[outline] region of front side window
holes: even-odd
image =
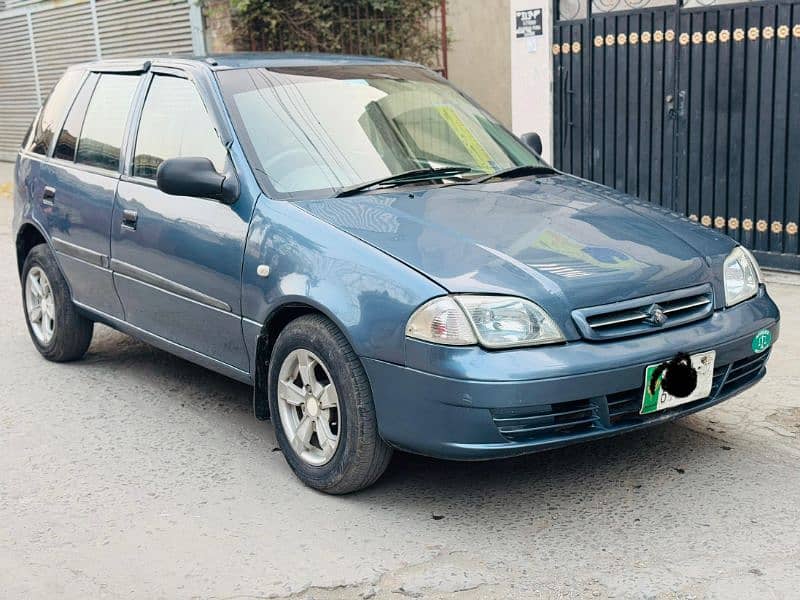
[[[127,120],[134,94],[139,81],[139,76],[108,74],[102,74],[97,84],[87,109],[76,152],[75,161],[82,164],[117,171],[119,166],[120,150]]]
[[[43,108],[30,137],[28,149],[35,154],[47,155],[49,148],[58,128],[83,76],[83,71],[73,70],[66,72],[53,89]]]
[[[218,171],[223,171],[227,152],[219,138],[201,99],[193,84],[186,79],[158,74],[153,78],[145,103],[137,135],[132,175],[155,180],[158,167],[165,159],[181,157],[204,157],[210,160]]]
[[[251,164],[259,172],[266,174],[274,191],[292,197],[322,196],[332,191],[417,169],[448,167],[464,167],[468,178],[516,166],[544,164],[539,159],[492,117],[473,104],[452,87],[424,69],[402,65],[337,65],[333,66],[261,68],[220,71],[218,76],[226,103]]]

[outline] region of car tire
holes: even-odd
[[[35,346],[42,356],[51,361],[58,362],[74,361],[82,357],[90,345],[93,333],[93,322],[80,314],[73,303],[68,286],[52,253],[46,244],[39,244],[31,249],[24,262],[21,277],[23,305],[27,327]]]
[[[371,486],[383,473],[391,460],[392,450],[379,436],[375,410],[370,386],[362,364],[345,337],[333,323],[321,315],[305,315],[289,323],[278,336],[270,360],[268,382],[270,409],[277,440],[289,465],[301,481],[310,487],[331,494],[345,494]],[[304,420],[313,420],[313,432],[306,443],[303,439],[308,429],[303,427]],[[334,429],[336,430],[335,451],[331,442]],[[302,364],[305,359],[306,377],[302,375]]]

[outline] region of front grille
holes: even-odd
[[[638,417],[642,402],[642,390],[638,388],[634,390],[628,390],[616,394],[608,395],[607,399],[609,415],[609,423],[616,424],[625,421],[632,417]]]
[[[766,351],[761,354],[755,355],[736,361],[732,364],[721,391],[722,394],[726,394],[733,393],[739,389],[744,387],[758,377],[769,356],[770,352]]]
[[[669,409],[645,415],[639,415],[643,396],[643,386],[608,395],[566,402],[506,409],[493,409],[491,413],[495,425],[504,437],[512,441],[528,441],[562,437],[598,429],[605,430],[634,425],[671,412],[682,412],[720,397],[734,394],[760,377],[769,356],[769,350],[762,354],[750,356],[729,364],[715,366],[710,396]]]
[[[584,337],[593,340],[603,340],[650,333],[696,321],[708,317],[713,311],[713,292],[709,283],[690,288],[599,306],[574,310],[572,314],[573,318]],[[659,312],[667,318],[659,324],[656,316]]]
[[[526,440],[577,433],[588,430],[598,424],[600,419],[596,405],[589,399],[527,407],[508,409],[492,409],[492,418],[500,433],[507,438],[514,440]]]

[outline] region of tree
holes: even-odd
[[[408,60],[438,67],[438,54],[441,49],[440,0],[318,0],[311,2],[300,0],[231,0],[233,11],[233,44],[236,49],[308,52],[322,52],[381,56]]]

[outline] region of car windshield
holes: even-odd
[[[453,168],[448,180],[476,177],[521,165],[545,165],[542,161],[498,122],[433,73],[418,67],[403,65],[339,65],[238,69],[218,72],[219,81],[236,129],[251,165],[272,194],[284,198],[320,197],[369,182],[416,170],[464,167],[463,172]]]

